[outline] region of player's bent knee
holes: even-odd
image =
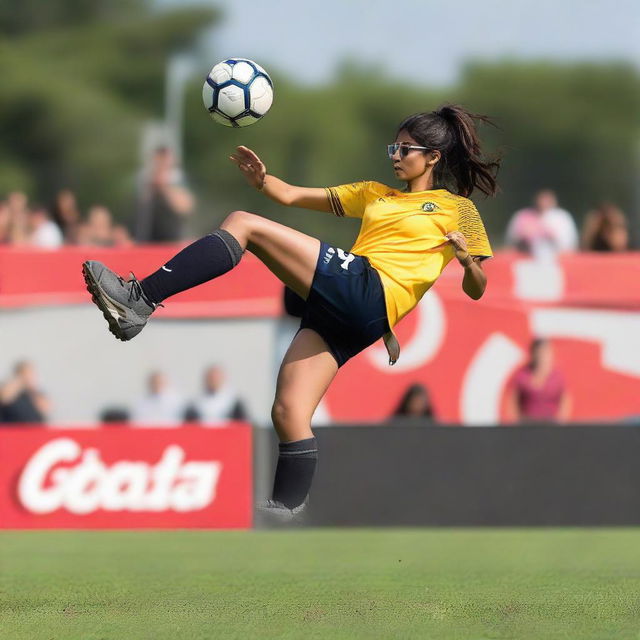
[[[238,210],[232,212],[226,216],[221,226],[223,228],[239,228],[248,227],[251,223],[253,219],[259,217],[254,214],[243,210]]]
[[[284,428],[296,426],[306,422],[305,414],[297,404],[278,397],[274,402],[271,413],[272,419],[276,427]]]

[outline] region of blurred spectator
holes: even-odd
[[[587,251],[612,252],[628,251],[630,247],[630,240],[627,220],[625,214],[615,205],[608,203],[603,203],[596,209],[588,213],[585,218],[582,229],[581,248]]]
[[[11,243],[11,216],[9,207],[6,202],[0,200],[0,246]]]
[[[106,207],[99,205],[94,205],[89,210],[86,223],[82,225],[79,234],[79,242],[83,245],[87,245],[107,247],[122,246],[130,246],[132,243],[127,230],[123,227],[114,225],[111,213]]]
[[[81,215],[77,203],[75,194],[69,189],[64,189],[59,191],[56,195],[52,209],[52,219],[58,226],[62,232],[65,244],[77,244],[79,240],[78,236],[81,224]]]
[[[135,405],[131,414],[131,421],[135,426],[162,427],[169,427],[176,426],[182,423],[185,409],[185,404],[180,395],[170,388],[167,376],[158,370],[150,374],[148,378],[148,392]]]
[[[102,410],[99,415],[99,421],[106,424],[125,424],[129,422],[130,416],[129,410],[123,407],[115,406],[109,406]]]
[[[134,243],[127,228],[122,225],[117,224],[112,227],[113,246],[118,247],[131,247]]]
[[[167,147],[159,147],[153,154],[150,168],[143,173],[139,187],[135,224],[135,239],[139,242],[167,242],[179,240],[185,237],[187,218],[194,212],[194,200],[190,192],[183,183],[182,173],[176,164],[175,157],[171,149]]]
[[[11,244],[18,245],[23,245],[28,244],[29,234],[29,224],[28,217],[29,217],[27,196],[22,192],[16,191],[9,194],[6,201],[9,213],[9,240]]]
[[[539,338],[533,341],[530,348],[530,359],[528,363],[517,371],[510,384],[507,395],[507,417],[509,421],[555,421],[564,422],[569,418],[571,407],[570,399],[565,387],[564,377],[558,369],[554,367],[554,360],[552,346],[548,340]]]
[[[237,393],[226,380],[223,370],[217,366],[212,366],[204,371],[204,393],[191,404],[186,413],[186,418],[191,421],[198,421],[204,423],[215,423],[227,420],[242,420],[247,419],[247,412]]]
[[[409,418],[421,418],[430,421],[435,421],[436,418],[434,409],[428,389],[424,385],[417,383],[413,383],[404,393],[398,406],[391,417],[404,419]]]
[[[51,219],[49,212],[42,205],[35,205],[31,210],[28,217],[28,232],[26,244],[37,248],[48,249],[56,249],[63,245],[63,235],[59,228]]]
[[[558,206],[556,195],[552,190],[542,190],[536,194],[533,207],[522,209],[516,212],[509,223],[506,235],[506,243],[537,258],[548,258],[560,253],[576,250],[578,243],[578,235],[576,226],[571,214]]]
[[[45,394],[38,389],[35,369],[32,363],[28,361],[21,361],[16,364],[13,374],[8,381],[0,386],[0,423],[40,423],[45,422],[50,411],[50,404]]]

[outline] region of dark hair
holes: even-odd
[[[453,192],[468,198],[476,187],[487,195],[494,195],[498,189],[496,177],[500,162],[498,158],[488,160],[483,158],[475,121],[493,124],[488,117],[471,113],[459,105],[445,104],[435,111],[415,114],[405,119],[398,127],[398,132],[405,130],[419,145],[441,152],[441,158],[434,168],[434,186],[445,187],[454,183]]]
[[[423,385],[419,383],[413,383],[406,390],[401,399],[399,404],[393,414],[394,417],[409,416],[409,406],[412,400],[416,396],[421,396],[425,397],[427,401],[426,406],[421,415],[425,417],[435,418],[435,412],[433,407],[428,389]]]

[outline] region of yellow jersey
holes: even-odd
[[[423,295],[435,282],[456,253],[444,234],[458,230],[465,236],[469,253],[473,256],[485,258],[493,255],[481,217],[472,201],[443,189],[415,192],[403,192],[377,182],[367,181],[326,188],[327,195],[334,215],[362,218],[361,230],[350,252],[366,257],[380,275],[384,287],[388,321],[391,328],[418,304]]]

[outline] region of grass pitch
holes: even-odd
[[[13,532],[0,534],[0,635],[1,639],[115,639],[278,638],[382,639],[581,638],[640,638],[640,529],[551,530],[417,530],[411,529],[363,530],[351,529],[263,532]]]

